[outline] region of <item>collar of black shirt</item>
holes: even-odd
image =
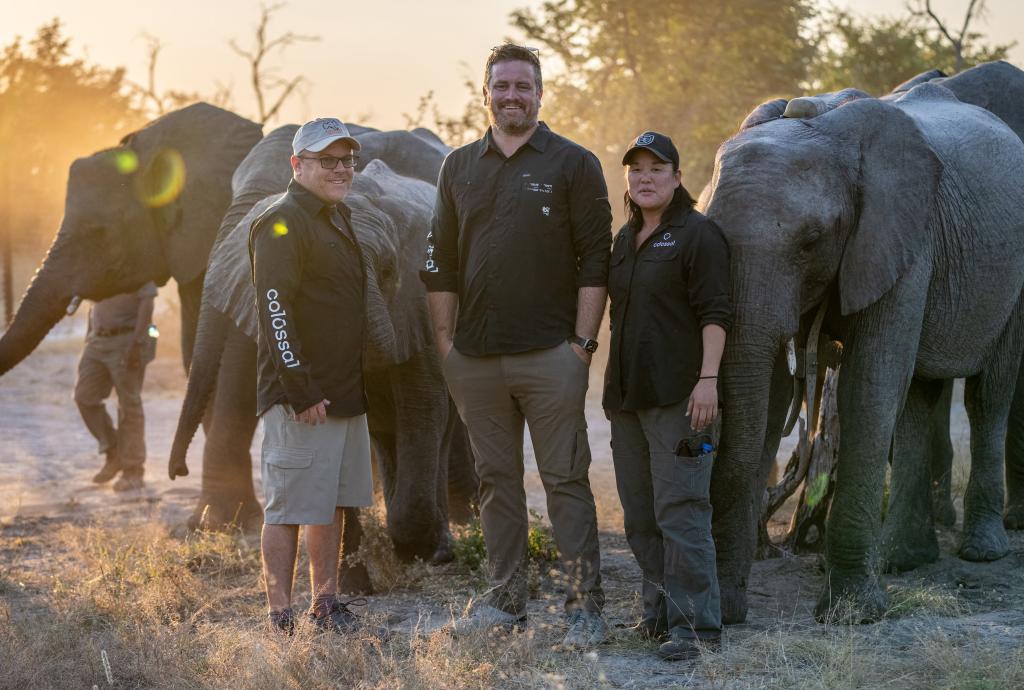
[[[552,135],[551,131],[544,121],[540,121],[537,128],[531,136],[527,143],[529,145],[540,153],[544,152],[548,142]],[[503,158],[505,157],[503,153],[494,142],[492,134],[492,124],[488,129],[478,143],[478,157],[482,157],[489,151],[493,151]]]
[[[344,217],[346,221],[350,221],[351,215],[349,209],[342,201],[335,205],[326,204],[303,186],[293,178],[288,183],[287,191],[304,211],[312,217],[316,217],[320,212],[326,210],[326,214],[329,218],[332,211],[336,210]]]

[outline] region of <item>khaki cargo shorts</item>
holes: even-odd
[[[275,405],[262,415],[264,434],[261,457],[262,480],[265,498],[265,524],[327,524],[332,523],[336,507],[360,507],[373,505],[373,493],[369,433],[365,414],[348,418],[328,417],[326,423],[315,426],[293,421],[290,408],[284,405]]]

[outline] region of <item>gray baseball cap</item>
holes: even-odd
[[[359,151],[361,147],[358,141],[351,136],[345,124],[336,118],[318,118],[304,124],[297,130],[292,143],[293,155],[298,155],[304,150],[318,153],[335,141],[343,140],[355,151]]]

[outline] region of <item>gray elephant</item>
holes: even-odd
[[[1014,132],[990,112],[962,102],[945,86],[922,82],[893,100],[878,100],[852,90],[813,99],[770,102],[751,113],[740,132],[720,147],[705,212],[720,225],[730,243],[736,320],[724,356],[722,373],[725,413],[720,451],[712,486],[724,620],[742,621],[747,609],[745,583],[754,549],[767,445],[776,442],[790,395],[783,345],[824,309],[825,329],[845,344],[837,399],[842,430],[837,487],[828,522],[826,584],[815,613],[823,618],[848,601],[860,620],[876,619],[888,608],[877,579],[881,505],[885,470],[891,447],[907,469],[928,475],[928,443],[920,431],[939,399],[944,379],[966,377],[974,480],[968,492],[961,556],[977,560],[995,559],[1007,553],[1008,541],[1002,522],[1002,445],[1014,389],[1003,382],[1016,379],[1022,346],[1021,288],[1024,278],[1024,145]]]
[[[77,160],[70,167],[63,221],[46,256],[22,300],[12,324],[0,340],[0,375],[29,355],[50,329],[64,316],[74,297],[97,300],[135,290],[151,280],[161,286],[173,277],[177,282],[181,304],[182,352],[186,368],[191,357],[207,259],[217,235],[219,223],[231,200],[231,173],[262,135],[260,125],[221,109],[201,102],[163,116],[123,139],[120,145]]]
[[[400,556],[442,559],[450,556],[449,501],[456,520],[469,517],[477,483],[464,430],[448,398],[431,340],[423,291],[416,274],[423,253],[434,195],[433,182],[448,147],[426,130],[414,132],[381,132],[353,126],[351,130],[361,144],[362,167],[345,202],[353,209],[353,224],[362,247],[367,278],[368,346],[364,356],[370,428],[383,486],[389,533]],[[225,233],[211,255],[191,375],[169,463],[170,477],[186,474],[185,451],[212,397],[211,427],[229,430],[206,444],[203,463],[203,489],[192,523],[202,518],[212,524],[250,521],[262,513],[253,491],[249,449],[256,422],[254,377],[256,324],[247,242],[250,222],[283,191],[292,173],[288,163],[294,124],[273,131],[251,151],[234,174],[234,202],[224,221]],[[360,536],[354,510],[346,514],[343,539],[345,551],[357,549]],[[349,591],[367,588],[362,574],[343,571],[343,587]]]

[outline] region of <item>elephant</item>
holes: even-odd
[[[353,225],[363,251],[366,275],[368,343],[364,356],[365,382],[369,405],[368,420],[387,510],[387,529],[399,556],[441,560],[452,557],[448,519],[467,520],[475,503],[476,479],[466,434],[444,386],[427,319],[425,294],[417,277],[435,194],[433,184],[447,148],[430,131],[386,132],[349,126],[361,146],[361,162],[346,204],[353,210]],[[275,129],[256,145],[234,174],[234,203],[224,219],[224,237],[215,248],[209,262],[193,363],[169,463],[170,478],[188,473],[184,454],[212,398],[211,428],[229,431],[207,441],[203,458],[202,493],[191,522],[193,526],[251,522],[262,514],[254,493],[249,450],[256,424],[255,399],[256,318],[248,252],[249,224],[283,192],[292,173],[288,163],[295,125]],[[348,553],[357,548],[360,535],[355,511],[346,511],[342,546]],[[343,571],[342,587],[349,591],[368,589],[364,574]]]
[[[0,376],[30,354],[53,326],[83,298],[98,300],[136,289],[150,281],[163,286],[172,276],[177,283],[181,306],[182,355],[186,369],[191,359],[207,257],[216,239],[219,223],[231,200],[231,175],[237,165],[262,136],[262,126],[209,104],[197,103],[162,116],[121,140],[120,145],[75,161],[70,168],[63,220],[53,242],[27,290],[10,327],[0,340]]]
[[[772,101],[757,108],[717,153],[713,178],[700,206],[722,229],[730,245],[735,321],[727,342],[721,373],[725,414],[711,490],[724,622],[742,622],[747,612],[745,585],[753,555],[767,446],[777,442],[791,395],[784,345],[794,335],[805,332],[819,310],[823,312],[824,330],[843,343],[843,371],[837,388],[841,433],[835,495],[828,520],[825,586],[814,613],[823,620],[843,607],[855,620],[872,621],[884,614],[888,602],[877,581],[884,475],[890,451],[909,487],[925,487],[925,493],[890,502],[890,521],[928,501],[928,442],[920,431],[939,400],[944,380],[964,376],[972,436],[972,482],[967,494],[961,557],[988,561],[1007,554],[1008,540],[1002,521],[1002,446],[1014,390],[1000,383],[1017,377],[1024,335],[1021,289],[1024,277],[1024,144],[1008,125],[987,110],[962,102],[948,87],[924,81],[889,99],[875,99],[853,89],[816,97]]]

